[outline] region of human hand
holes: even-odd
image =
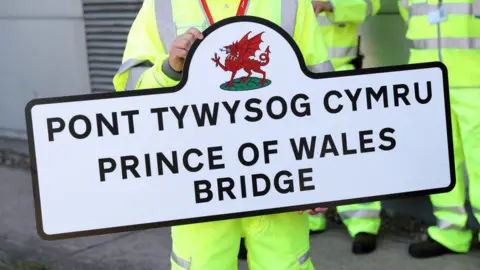
[[[169,63],[172,68],[173,69],[178,72],[182,72],[186,57],[192,44],[193,44],[195,40],[199,39],[203,39],[203,34],[199,30],[194,28],[190,28],[183,34],[176,37],[172,44],[170,48],[169,55]]]
[[[319,13],[324,12],[333,12],[333,7],[331,3],[329,2],[313,1],[312,3],[316,17]]]
[[[306,210],[309,215],[314,215],[324,213],[329,209],[327,208],[315,208],[313,209],[297,211],[299,214],[303,214]]]

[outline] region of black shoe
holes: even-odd
[[[428,239],[424,241],[416,243],[411,244],[409,247],[409,253],[412,257],[417,258],[427,258],[436,257],[448,254],[457,254],[457,252],[455,252],[445,247],[431,238],[429,236]]]
[[[309,233],[311,235],[320,234],[324,232],[326,231],[324,230],[319,230],[313,231],[315,230],[310,230]]]
[[[377,236],[373,234],[365,233],[358,233],[355,237],[353,241],[352,250],[353,253],[358,255],[359,254],[365,254],[373,252],[376,248],[376,244]]]
[[[245,260],[246,260],[247,256],[247,250],[245,245],[244,238],[241,238],[240,247],[238,255],[238,259]]]

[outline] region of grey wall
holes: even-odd
[[[90,89],[87,63],[84,24],[83,20],[81,0],[13,0],[9,1],[1,1],[0,16],[0,58],[2,63],[0,67],[0,137],[26,138],[25,130],[24,109],[27,102],[34,98],[89,93]]]

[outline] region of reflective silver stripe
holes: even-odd
[[[138,66],[131,68],[130,71],[125,87],[125,91],[135,90],[139,80],[143,73],[148,70],[152,66]],[[164,86],[156,77],[154,73],[154,78],[157,83],[160,87],[164,87]]]
[[[408,0],[400,0],[401,2],[402,7],[407,8],[408,8],[409,2]]]
[[[453,212],[459,214],[466,214],[467,212],[465,208],[463,207],[440,207],[434,206],[434,212],[437,211],[444,211]]]
[[[447,15],[468,15],[473,14],[473,5],[469,3],[442,3],[442,9],[446,10]],[[438,10],[438,4],[429,4],[423,3],[421,4],[412,4],[411,9],[410,16],[422,16],[427,15],[431,12]]]
[[[371,16],[373,12],[373,7],[371,1],[372,0],[365,0],[365,1],[367,5],[367,16]]]
[[[309,251],[308,251],[300,257],[298,258],[298,262],[301,266],[302,265],[307,262],[310,257]]]
[[[473,4],[473,15],[477,17],[477,18],[480,17],[480,0],[476,0]]]
[[[175,22],[173,18],[172,6],[171,1],[175,0],[155,0],[154,2],[155,10],[155,14],[157,29],[165,51],[169,51],[170,46],[176,37],[177,35],[177,30]]]
[[[289,35],[293,37],[296,24],[296,17],[298,6],[298,0],[282,0],[281,5],[281,26]]]
[[[145,71],[149,69],[149,67],[141,66],[139,67],[137,67],[131,68],[125,87],[125,91],[135,90],[137,84],[141,76]]]
[[[472,207],[472,209],[475,215],[480,215],[480,209]]]
[[[191,263],[188,261],[179,257],[173,252],[172,251],[171,256],[172,260],[179,266],[186,270],[190,269]]]
[[[245,14],[249,14],[247,13],[250,5],[250,3],[252,1],[249,1],[248,0],[247,5],[245,9]]]
[[[134,59],[130,59],[128,60],[122,64],[117,72],[117,74],[121,74],[125,72],[133,67],[138,65],[142,63],[148,61],[146,60]]]
[[[327,16],[318,16],[317,19],[318,24],[321,26],[326,26],[331,25],[333,24]]]
[[[357,47],[335,47],[333,48],[329,48],[328,51],[330,57],[332,58],[351,57],[355,57],[357,54]]]
[[[416,49],[436,49],[440,48],[445,49],[480,49],[480,38],[441,38],[439,39],[434,38],[430,39],[426,39],[412,40],[413,44]]]
[[[205,25],[208,27],[210,25],[208,16],[207,15],[204,8],[202,3],[201,0],[198,0],[198,3],[201,8],[202,12],[204,16],[205,21]]]
[[[142,74],[151,67],[151,65],[147,66],[146,65],[138,66],[145,63],[149,63],[149,61],[147,60],[133,59],[129,59],[121,65],[121,66],[117,72],[117,74],[121,74],[127,71],[130,71],[128,77],[124,90],[135,90],[135,88]]]
[[[321,15],[317,17],[317,21],[320,26],[326,26],[331,25],[333,24],[327,16],[325,16]]]
[[[353,210],[340,212],[339,214],[342,220],[346,220],[356,218],[379,218],[380,216],[380,211],[378,210],[372,210],[363,209],[359,210]]]
[[[442,230],[455,230],[462,231],[466,230],[466,228],[458,226],[458,225],[453,224],[448,221],[442,220],[438,220],[437,225],[438,228]]]
[[[332,64],[329,60],[322,63],[316,65],[310,66],[308,66],[308,68],[311,72],[316,73],[330,72],[334,71],[333,65]]]

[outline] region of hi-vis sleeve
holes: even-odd
[[[326,13],[332,22],[337,23],[353,23],[360,24],[364,22],[368,17],[376,15],[380,9],[380,0],[329,0],[333,7],[333,13]]]
[[[408,0],[398,0],[397,2],[399,10],[399,12],[403,20],[406,22],[408,21],[408,15],[409,17],[408,10]]]
[[[156,23],[154,1],[152,0],[145,0],[137,16],[133,23],[128,36],[121,66],[113,79],[113,83],[116,91],[125,91],[137,89],[146,89],[175,86],[178,82],[164,74],[162,66],[168,58],[168,48],[164,48],[160,38]]]
[[[315,73],[329,72],[334,71],[334,69],[329,57],[328,52],[321,29],[318,24],[314,11],[311,4],[311,0],[298,0],[298,5],[296,17],[295,28],[293,37],[300,49],[302,53],[307,66],[308,66],[309,70]]]

